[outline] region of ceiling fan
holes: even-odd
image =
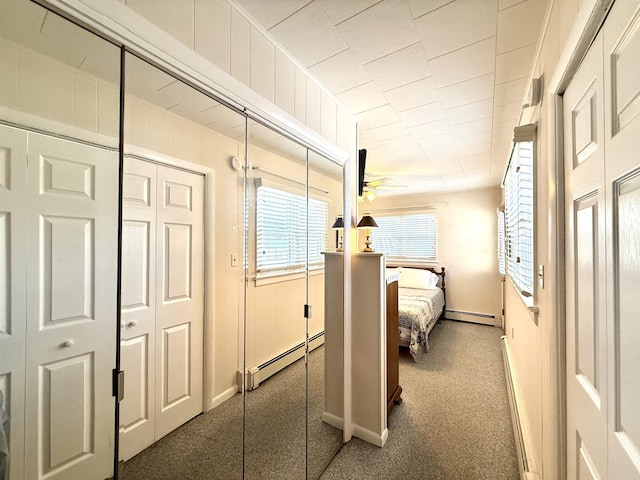
[[[368,177],[365,175],[362,192],[362,198],[366,198],[370,203],[375,197],[375,192],[379,190],[401,190],[407,188],[407,185],[401,185],[393,183],[393,179],[390,177]]]

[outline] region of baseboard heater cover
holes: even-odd
[[[476,323],[480,323],[488,325],[496,325],[496,316],[492,314],[462,311],[458,310],[446,309],[445,314],[446,318],[450,320],[456,320],[469,322]]]
[[[507,389],[510,407],[521,480],[540,480],[533,453],[531,436],[520,390],[515,372],[513,368],[513,361],[507,336],[502,336],[501,339]]]
[[[288,350],[265,362],[260,365],[249,368],[246,373],[246,390],[252,390],[258,387],[260,383],[264,381],[276,373],[290,365],[304,356],[304,351],[305,343],[301,342]],[[311,351],[324,344],[324,331],[309,337],[309,350]],[[241,371],[238,371],[238,386],[242,385]]]

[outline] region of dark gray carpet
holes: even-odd
[[[389,438],[384,448],[375,447],[355,438],[343,446],[320,480],[349,479],[405,479],[515,480],[519,478],[500,348],[500,330],[492,327],[449,321],[435,326],[430,336],[431,349],[416,365],[406,349],[401,349],[400,376],[404,402],[393,410],[389,419]],[[219,407],[192,420],[121,466],[120,480],[184,480],[240,479],[242,475],[242,402],[239,394]],[[304,394],[304,361],[299,361],[265,382],[247,395],[245,479],[302,479],[304,475]],[[340,441],[341,433],[321,421],[323,390],[323,349],[319,348],[310,354],[310,375],[309,472],[313,478],[320,472]]]
[[[500,342],[501,330],[493,327],[450,321],[445,321],[436,325],[430,336],[430,350],[417,365],[405,349],[401,349],[400,370],[400,384],[403,389],[403,403],[395,407],[389,418],[389,438],[384,448],[380,449],[355,438],[344,446],[322,476],[321,480],[353,479],[454,480],[517,480],[519,476],[502,360]]]

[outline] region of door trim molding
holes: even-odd
[[[203,303],[204,307],[203,314],[203,411],[207,412],[220,403],[220,399],[213,397],[214,385],[213,376],[215,359],[213,349],[215,325],[215,282],[214,261],[215,243],[214,226],[215,176],[212,168],[163,154],[138,146],[126,145],[123,154],[125,158],[128,157],[204,176],[204,199],[203,211],[204,219],[203,238],[204,256]]]

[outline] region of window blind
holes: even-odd
[[[384,253],[390,260],[407,261],[421,261],[433,263],[437,261],[437,216],[435,212],[427,213],[391,216],[376,216],[375,218],[378,228],[371,229],[371,237],[375,250]]]
[[[505,255],[505,218],[504,211],[498,209],[497,214],[497,222],[498,236],[497,234],[498,242],[497,247],[498,267],[499,273],[504,276],[506,272]]]
[[[308,201],[308,221],[307,217],[307,200],[305,196],[267,186],[259,186],[257,190],[256,207],[256,277],[281,273],[289,273],[304,271],[307,260],[310,268],[317,267],[323,264],[324,260],[321,252],[326,249],[327,239],[328,206],[327,202],[311,198]]]
[[[515,143],[512,157],[505,178],[505,219],[506,241],[507,272],[525,294],[533,295],[533,204],[533,141]]]

